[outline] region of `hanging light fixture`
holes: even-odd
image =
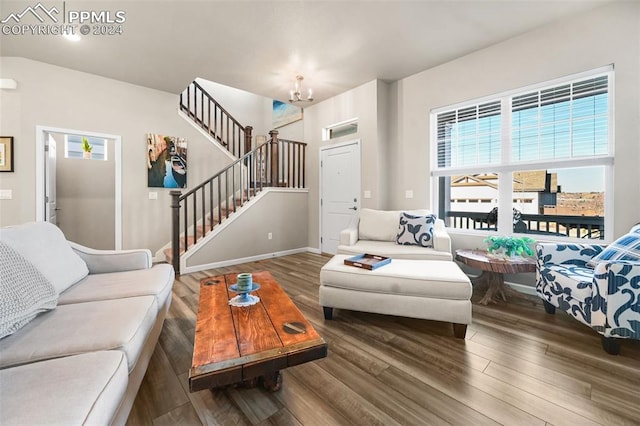
[[[314,100],[312,96],[312,90],[309,88],[308,93],[306,99],[302,98],[301,91],[302,93],[301,83],[304,78],[302,75],[297,75],[294,89],[290,90],[290,96],[289,101],[290,103],[297,102],[311,102]]]

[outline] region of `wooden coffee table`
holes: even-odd
[[[327,345],[286,294],[268,271],[253,273],[253,281],[261,286],[254,294],[260,297],[260,302],[252,306],[244,307],[229,306],[228,300],[237,295],[228,288],[236,282],[236,273],[201,280],[192,365],[189,375],[190,392],[236,384],[256,385],[261,382],[268,390],[275,391],[282,385],[280,370],[327,356]]]
[[[508,273],[535,272],[535,262],[532,258],[520,257],[503,259],[490,255],[487,251],[477,250],[460,249],[456,251],[455,259],[469,266],[482,270],[481,275],[471,280],[475,287],[486,284],[488,285],[487,291],[479,303],[485,305],[489,303],[497,303],[499,296],[503,301],[507,301],[506,293],[511,292],[515,292],[510,287],[504,284],[504,274]]]

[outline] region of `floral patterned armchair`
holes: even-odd
[[[538,296],[542,298],[547,313],[552,314],[559,308],[602,335],[602,344],[605,351],[611,354],[618,354],[620,349],[617,338],[627,338],[640,340],[640,226],[636,225],[630,232],[607,247],[589,244],[538,243],[536,247],[537,262],[536,289]]]

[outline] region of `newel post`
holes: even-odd
[[[180,204],[181,191],[170,190],[172,217],[172,232],[171,236],[172,252],[172,262],[176,275],[180,275]]]
[[[244,154],[245,154],[249,153],[252,149],[252,133],[253,127],[251,126],[246,126],[245,129],[245,139]]]
[[[279,132],[276,130],[272,130],[268,133],[271,137],[271,143],[270,141],[271,149],[270,167],[271,173],[270,179],[271,183],[271,186],[275,187],[278,186],[278,174],[279,170],[278,165],[279,161],[278,150],[278,136]]]

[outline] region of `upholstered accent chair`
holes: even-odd
[[[564,311],[602,335],[602,344],[605,351],[614,355],[619,353],[620,347],[617,339],[624,338],[640,340],[640,225],[636,225],[631,231],[607,247],[593,244],[576,244],[542,243],[537,244],[537,280],[536,289],[538,296],[542,298],[547,313],[554,314],[556,309]]]

